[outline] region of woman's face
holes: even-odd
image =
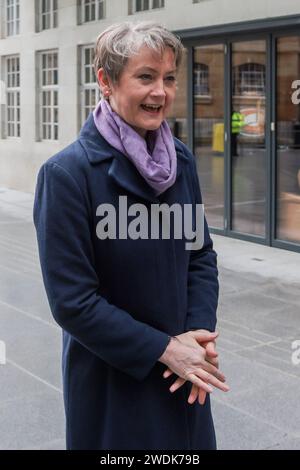
[[[117,84],[110,83],[111,93],[109,97],[109,102],[113,110],[117,113],[143,137],[145,137],[147,131],[157,129],[161,124],[167,115],[174,100],[176,91],[176,67],[174,53],[171,48],[167,47],[161,55],[143,46],[137,55],[129,58],[121,74]]]

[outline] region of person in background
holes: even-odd
[[[231,130],[231,155],[234,156],[238,156],[238,137],[244,125],[245,125],[244,116],[242,113],[235,111],[232,113]]]

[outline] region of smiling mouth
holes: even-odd
[[[150,105],[142,104],[141,106],[143,110],[151,114],[158,114],[162,107],[162,105]]]

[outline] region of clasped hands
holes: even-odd
[[[171,338],[171,340],[163,355],[161,357],[159,361],[168,366],[163,375],[164,378],[170,377],[174,372],[178,377],[169,389],[172,393],[179,389],[187,380],[193,384],[188,399],[188,403],[193,404],[198,399],[199,404],[203,405],[206,398],[206,394],[213,392],[212,385],[227,393],[229,388],[225,383],[225,377],[223,373],[219,371],[218,354],[215,349],[216,341],[218,335],[217,331],[212,333],[206,330],[199,329],[199,330],[190,331]]]

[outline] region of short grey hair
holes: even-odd
[[[184,49],[179,37],[174,34],[161,24],[154,22],[145,21],[136,23],[130,22],[125,22],[113,24],[104,30],[98,37],[95,45],[94,56],[94,70],[97,78],[97,73],[100,68],[104,69],[105,75],[111,79],[113,83],[117,83],[121,73],[128,59],[139,52],[141,46],[146,46],[152,50],[162,54],[166,47],[170,47],[174,53],[176,68],[180,65]]]

